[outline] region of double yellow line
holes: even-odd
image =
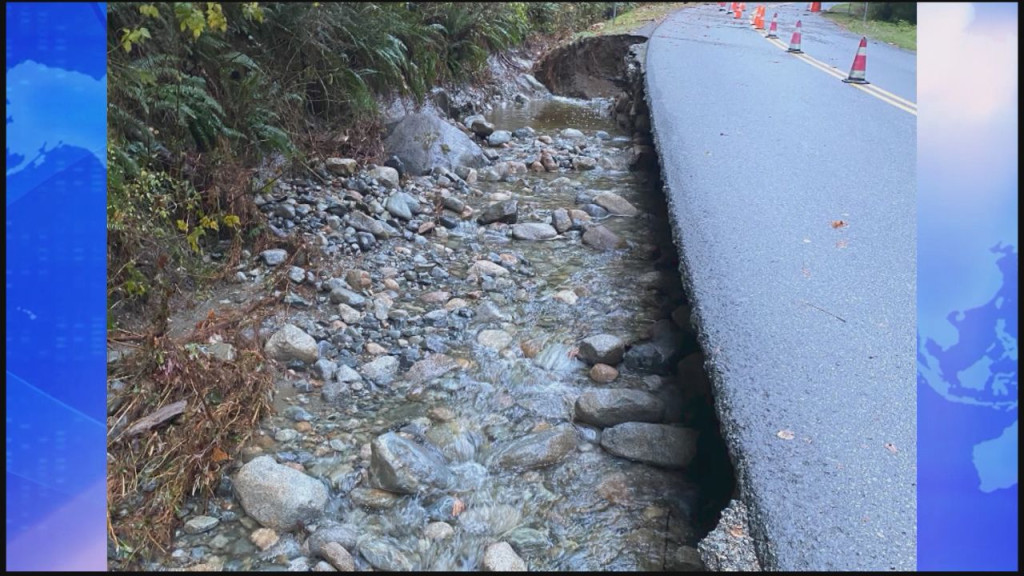
[[[872,84],[854,84],[849,85],[877,98],[882,101],[911,114],[917,117],[917,107],[915,103],[900,97]],[[838,70],[804,53],[794,53],[793,55],[814,67],[828,74],[841,80],[845,79],[847,76]],[[788,50],[788,46],[778,39],[764,38],[769,42],[784,50]]]

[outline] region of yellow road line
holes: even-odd
[[[875,97],[880,100],[911,114],[917,117],[917,108],[916,103],[909,101],[872,84],[849,84],[852,86],[861,90],[866,93]],[[804,53],[793,54],[793,55],[816,68],[828,74],[841,80],[848,77],[836,69]],[[778,39],[770,39],[765,37],[766,40],[781,49],[788,50],[788,46]]]

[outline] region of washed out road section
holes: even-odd
[[[786,54],[749,28],[748,18],[735,22],[710,5],[677,11],[653,32],[647,55],[647,87],[655,140],[661,161],[672,224],[715,384],[716,400],[765,568],[777,570],[913,570],[916,565],[916,404],[915,381],[916,217],[916,118]]]

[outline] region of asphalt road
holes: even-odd
[[[648,96],[675,234],[705,349],[709,353],[719,412],[752,517],[752,528],[765,568],[777,570],[916,570],[916,115],[788,54],[750,28],[747,13],[741,23],[730,19],[713,4],[678,10],[653,32],[646,55]],[[785,9],[805,19],[803,50],[821,61],[846,50],[845,77],[859,41],[815,15],[803,17],[803,4],[780,8],[780,37],[787,45],[792,31],[781,26]],[[867,79],[884,89],[913,97],[914,62],[898,49],[881,58],[869,46]]]

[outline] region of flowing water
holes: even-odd
[[[387,247],[364,257],[361,268],[374,271],[411,259],[413,272],[443,267],[430,284],[407,281],[393,297],[390,331],[368,332],[366,338],[384,343],[391,353],[429,341],[430,347],[460,361],[461,368],[422,383],[352,386],[345,401],[329,404],[312,388],[293,385],[314,378],[301,372],[285,375],[274,400],[279,412],[261,425],[264,434],[246,454],[274,454],[279,462],[299,463],[307,474],[324,479],[332,489],[326,516],[308,530],[336,522],[350,529],[355,541],[349,545],[357,568],[432,570],[480,570],[487,545],[507,541],[531,570],[674,570],[694,567],[696,542],[712,527],[733,489],[732,473],[708,401],[697,400],[674,373],[654,374],[620,365],[617,379],[600,385],[588,376],[588,366],[574,357],[575,346],[585,337],[608,332],[632,343],[649,338],[652,326],[675,315],[679,358],[700,353],[694,336],[686,329],[688,316],[657,174],[632,173],[626,168],[631,141],[606,114],[607,102],[552,98],[497,109],[487,119],[504,131],[528,126],[558,142],[561,129],[574,127],[586,134],[584,153],[605,159],[596,170],[519,174],[507,182],[477,182],[478,193],[463,198],[476,214],[427,244],[391,240]],[[576,422],[577,447],[549,466],[509,471],[492,464],[494,449],[533,432],[573,422],[575,400],[582,392],[597,388],[631,388],[649,391],[665,403],[664,422],[702,429],[697,458],[684,470],[664,469],[614,456],[600,446],[601,429]],[[318,559],[302,546],[303,536],[284,533],[276,545],[263,552],[249,540],[257,526],[227,489],[202,512],[222,520],[212,532],[177,537],[173,556],[178,563],[220,558],[227,570],[310,568]],[[519,201],[519,222],[551,222],[552,210],[578,208],[577,200],[604,191],[616,192],[640,210],[636,217],[606,217],[601,223],[627,242],[624,249],[602,252],[583,244],[578,230],[544,241],[511,240],[502,226],[478,227],[474,216],[493,201],[509,197]],[[455,479],[446,489],[405,496],[372,489],[369,444],[376,437],[397,430],[445,460]],[[503,262],[513,273],[476,284],[463,280],[471,263],[480,260]],[[529,160],[544,146],[531,138],[516,138],[500,152],[502,159]],[[467,302],[440,315],[446,302],[425,303],[420,296],[440,289]],[[510,341],[500,352],[477,341],[481,329],[503,331]],[[450,536],[433,540],[423,529],[438,520],[454,528]],[[309,416],[301,434],[280,433],[296,425],[295,405]],[[322,321],[337,312],[325,305],[305,313]],[[416,317],[431,317],[429,323],[402,322]],[[361,353],[356,366],[372,358]]]

